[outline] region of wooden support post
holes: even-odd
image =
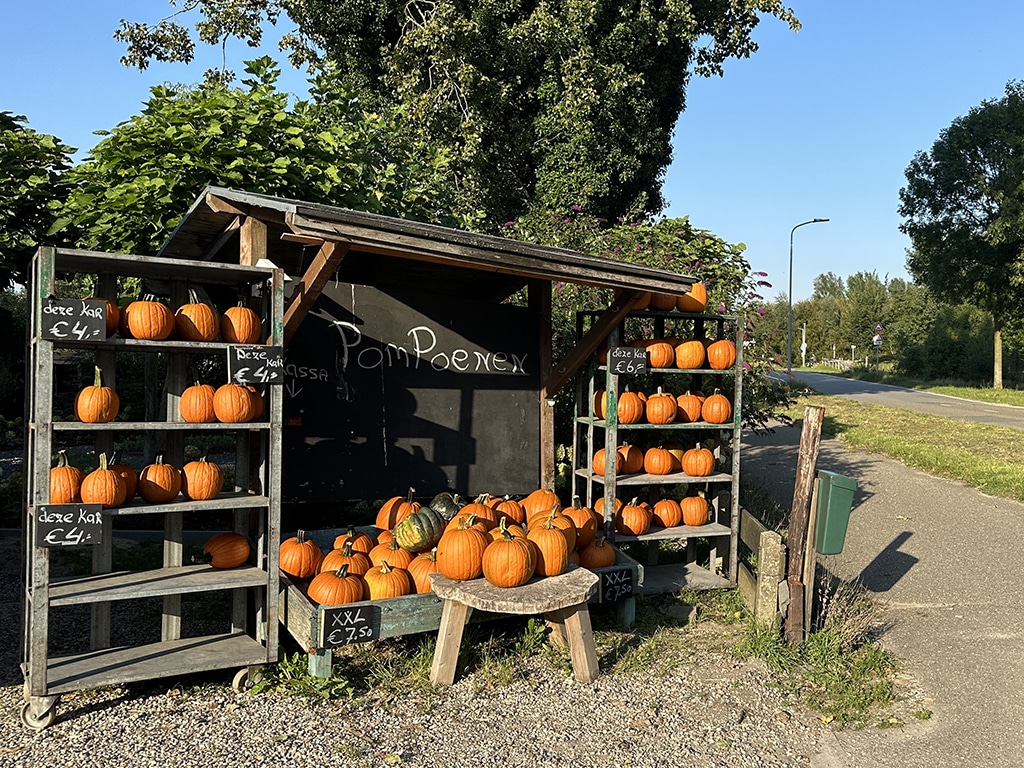
[[[788,644],[795,645],[803,641],[805,632],[804,621],[804,585],[802,581],[807,532],[824,409],[817,406],[807,406],[805,410],[796,470],[796,478],[787,539],[789,554],[787,577],[790,593],[790,600],[785,627],[785,638]]]
[[[550,376],[553,356],[552,351],[553,340],[551,284],[547,281],[531,280],[528,289],[528,299],[530,306],[538,317],[539,329],[539,354],[540,382],[546,382]],[[554,393],[549,391],[542,385],[539,394],[539,404],[540,488],[554,489],[556,473],[554,435]]]
[[[444,603],[430,675],[430,680],[433,685],[451,685],[454,680],[462,637],[469,610],[469,606],[456,600],[446,599]]]
[[[335,272],[349,249],[349,245],[326,241],[321,244],[317,253],[293,292],[284,314],[284,343],[288,344],[299,326],[321,293],[323,288]]]
[[[240,233],[240,247],[239,264],[253,266],[261,259],[266,258],[267,252],[267,228],[266,224],[252,216],[247,216],[242,223]]]

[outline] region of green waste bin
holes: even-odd
[[[817,510],[815,549],[818,553],[827,555],[838,554],[843,550],[850,514],[852,509],[854,493],[857,487],[856,481],[848,477],[829,471],[817,470],[818,481]]]

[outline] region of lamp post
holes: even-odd
[[[787,318],[787,374],[791,375],[792,359],[792,280],[793,258],[793,246],[794,234],[797,228],[810,224],[829,222],[828,218],[815,218],[796,225],[792,228],[790,238],[789,265],[788,313]]]

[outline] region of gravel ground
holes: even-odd
[[[358,704],[347,701],[319,701],[269,694],[235,693],[230,686],[234,670],[196,678],[163,680],[65,695],[58,705],[56,723],[39,733],[21,724],[20,622],[17,569],[19,541],[0,537],[0,718],[0,767],[173,766],[415,766],[625,766],[739,766],[748,767],[831,766],[836,736],[819,718],[772,685],[772,676],[761,662],[735,660],[728,653],[730,630],[703,623],[690,629],[696,650],[691,659],[660,676],[648,673],[602,674],[594,684],[581,685],[541,657],[529,660],[527,681],[490,689],[478,674],[463,675],[453,686],[428,697]]]

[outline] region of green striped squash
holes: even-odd
[[[417,553],[429,550],[438,543],[444,530],[446,522],[440,514],[427,505],[402,520],[393,529],[393,537],[399,547],[410,552]]]

